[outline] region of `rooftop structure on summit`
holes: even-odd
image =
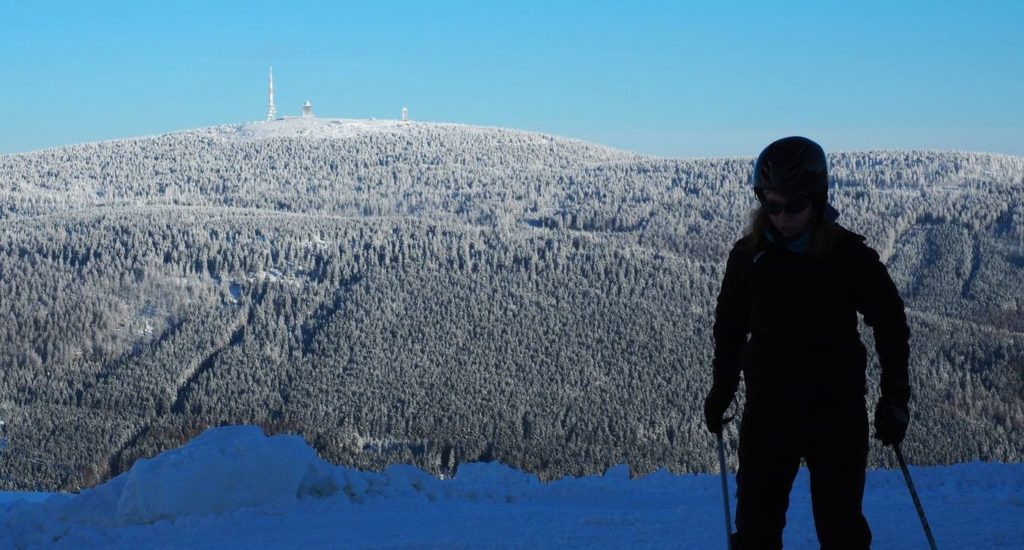
[[[274,98],[274,90],[273,69],[271,65],[269,69],[268,94],[268,105],[265,119],[267,122],[298,117],[290,117],[286,115],[279,117],[277,111]],[[313,107],[311,102],[307,99],[301,107],[301,118],[307,119],[314,118]],[[401,121],[408,122],[409,118],[408,108],[404,105],[401,110]]]

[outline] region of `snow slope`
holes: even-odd
[[[334,466],[322,461],[300,436],[265,436],[257,427],[237,426],[210,429],[183,447],[137,462],[129,472],[81,494],[0,493],[0,548],[52,547],[63,548],[117,547],[122,548],[297,548],[301,547],[400,548],[576,547],[589,548],[721,548],[725,537],[717,475],[675,475],[663,470],[631,481],[627,468],[618,465],[603,475],[541,483],[533,476],[495,463],[464,464],[451,480],[438,480],[417,469],[397,464],[378,474]],[[973,464],[911,469],[940,548],[1024,548],[1024,464]],[[864,506],[875,535],[874,548],[921,548],[927,545],[899,471],[871,471]],[[796,480],[785,538],[787,548],[816,548],[804,470]]]
[[[227,139],[250,140],[281,138],[310,137],[329,139],[343,139],[366,133],[399,133],[411,130],[417,123],[389,120],[301,118],[286,118],[272,121],[225,125],[200,129],[193,132]]]
[[[222,141],[239,141],[243,142],[287,138],[310,138],[320,140],[343,140],[363,136],[384,135],[413,136],[422,139],[435,139],[454,136],[458,139],[492,139],[497,135],[504,135],[521,143],[546,146],[556,144],[586,150],[592,155],[600,155],[609,160],[636,160],[650,157],[572,138],[514,129],[441,122],[404,121],[392,119],[284,118],[276,120],[223,125],[190,130],[164,135],[173,136],[207,137]],[[589,155],[584,155],[582,160],[586,160]]]

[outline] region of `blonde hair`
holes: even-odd
[[[808,244],[807,253],[814,257],[821,257],[827,254],[833,247],[839,235],[840,229],[836,223],[824,219],[821,208],[815,208],[811,221],[811,236]],[[742,240],[743,244],[752,250],[760,249],[767,244],[766,230],[774,228],[766,208],[762,204],[750,211],[749,221]]]

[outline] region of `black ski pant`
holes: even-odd
[[[862,511],[868,448],[868,418],[863,396],[810,404],[780,396],[767,399],[755,398],[749,393],[740,428],[736,523],[738,548],[781,549],[790,492],[802,458],[806,461],[809,472],[813,514],[821,549],[868,549],[871,542],[871,533]]]

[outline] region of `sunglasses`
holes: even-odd
[[[781,202],[769,200],[762,200],[761,202],[770,215],[779,215],[784,211],[790,214],[797,214],[804,211],[811,204],[811,198],[807,196],[796,196],[785,202]]]

